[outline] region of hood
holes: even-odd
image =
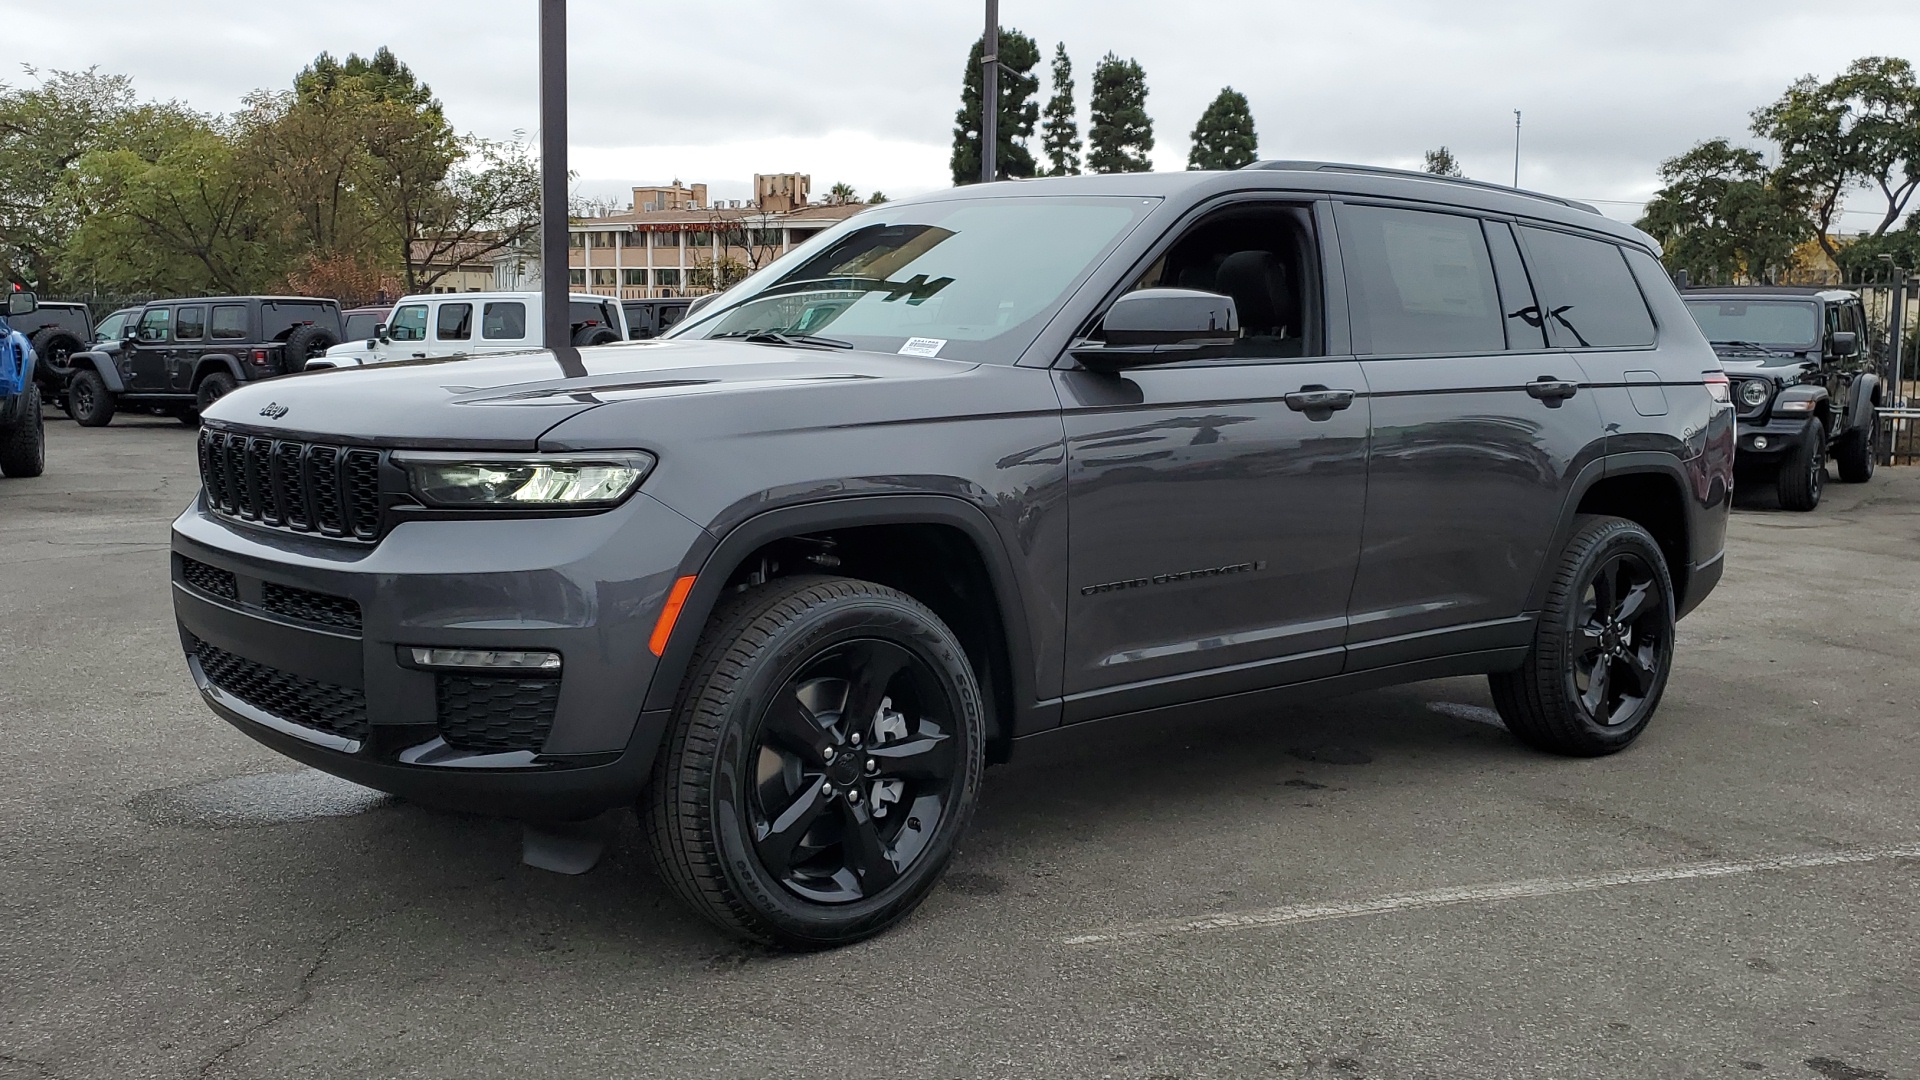
[[[202,417],[213,426],[243,428],[290,438],[375,445],[512,450],[536,450],[542,435],[564,421],[614,401],[661,399],[850,382],[938,377],[973,368],[970,363],[856,351],[792,348],[727,341],[655,340],[566,351],[566,357],[544,350],[319,370],[246,385],[222,398]]]
[[[1778,353],[1770,357],[1763,357],[1748,355],[1720,355],[1721,368],[1730,375],[1767,378],[1777,381],[1797,381],[1809,369],[1817,366],[1798,354]]]

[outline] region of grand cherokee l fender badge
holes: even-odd
[[[1204,578],[1265,570],[1267,564],[1265,560],[1171,573],[1159,574],[1151,577],[1131,579],[1082,587],[1080,593],[1085,596],[1156,585],[1162,585]]]

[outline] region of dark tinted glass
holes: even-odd
[[[1555,345],[1568,348],[1630,347],[1652,344],[1655,325],[1620,248],[1612,243],[1560,232],[1521,226],[1535,288],[1547,313],[1549,332]]]
[[[471,303],[445,303],[440,306],[437,315],[436,326],[438,341],[464,341],[470,339],[473,307]]]
[[[263,341],[283,341],[298,325],[317,324],[338,336],[340,329],[338,308],[330,304],[304,301],[263,301],[261,305]]]
[[[347,341],[372,338],[382,317],[371,312],[346,316],[344,335]]]
[[[246,337],[247,309],[243,304],[215,305],[212,310],[211,325],[211,335],[214,339],[225,340],[238,340]]]
[[[483,310],[482,337],[491,340],[518,340],[526,337],[526,309],[523,303],[515,301],[486,303]]]
[[[1508,348],[1514,350],[1532,350],[1546,347],[1546,339],[1542,317],[1510,226],[1503,222],[1488,221],[1485,226],[1499,285],[1499,292],[1506,330]]]
[[[1507,347],[1501,308],[1488,247],[1477,218],[1370,206],[1345,206],[1339,220],[1357,351],[1377,354],[1465,353],[1499,351]]]
[[[199,306],[188,306],[177,309],[174,331],[175,339],[183,341],[200,340],[205,334],[205,309]]]

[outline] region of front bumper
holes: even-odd
[[[1805,416],[1784,418],[1775,416],[1764,420],[1742,420],[1738,422],[1736,440],[1737,453],[1736,462],[1740,464],[1777,461],[1798,449],[1817,427],[1817,421]],[[1756,437],[1765,439],[1766,445],[1762,447],[1755,445]]]
[[[702,530],[641,492],[613,511],[592,516],[406,522],[375,544],[319,539],[229,521],[197,501],[173,524],[172,589],[182,644],[195,685],[214,712],[267,746],[321,770],[416,801],[468,811],[532,818],[578,818],[633,801],[643,785],[667,720],[666,712],[640,713],[656,662],[646,642],[685,553],[700,546]],[[529,673],[426,670],[411,665],[408,647],[553,650],[563,657],[558,679]]]

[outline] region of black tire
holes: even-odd
[[[1825,431],[1822,424],[1810,423],[1802,441],[1781,463],[1775,480],[1778,499],[1782,509],[1801,512],[1811,511],[1819,505],[1826,477],[1826,462]]]
[[[1582,515],[1574,535],[1560,555],[1526,660],[1518,670],[1488,676],[1494,702],[1509,731],[1529,746],[1557,754],[1586,757],[1606,755],[1624,749],[1639,736],[1657,708],[1671,668],[1675,615],[1671,580],[1663,553],[1653,538],[1637,524],[1622,518]],[[1624,610],[1636,595],[1637,606]]]
[[[310,324],[295,328],[288,337],[283,350],[284,365],[288,373],[303,371],[308,360],[324,355],[329,348],[340,343],[338,337],[324,327]]]
[[[735,595],[719,607],[700,638],[640,811],[658,872],[690,907],[732,935],[787,948],[812,949],[845,945],[878,934],[913,911],[939,878],[971,816],[984,766],[984,720],[979,687],[959,640],[931,611],[911,597],[878,584],[847,578],[810,576],[782,579]],[[845,722],[847,710],[872,721]],[[869,892],[869,871],[884,882]]]
[[[84,346],[77,336],[69,331],[53,327],[47,327],[36,333],[31,340],[32,347],[41,365],[57,372],[66,372],[70,366],[68,362],[72,354],[83,350]]]
[[[213,404],[236,388],[237,384],[231,374],[223,371],[214,371],[204,377],[196,389],[195,402],[196,417],[211,408]]]
[[[110,423],[116,411],[116,400],[99,374],[91,369],[83,369],[75,372],[68,385],[66,396],[67,409],[79,426],[100,427]]]
[[[1846,483],[1864,483],[1872,478],[1875,468],[1877,455],[1878,417],[1877,407],[1869,404],[1869,417],[1867,425],[1850,436],[1837,448],[1834,456],[1839,479]]]
[[[573,336],[572,343],[575,347],[586,347],[604,345],[621,340],[617,332],[607,326],[586,326],[577,331]]]
[[[14,478],[29,478],[43,475],[45,460],[45,443],[40,391],[37,384],[29,382],[23,391],[15,423],[0,435],[0,474]]]
[[[197,427],[200,423],[200,415],[197,409],[189,408],[172,413],[173,417],[186,426]]]

